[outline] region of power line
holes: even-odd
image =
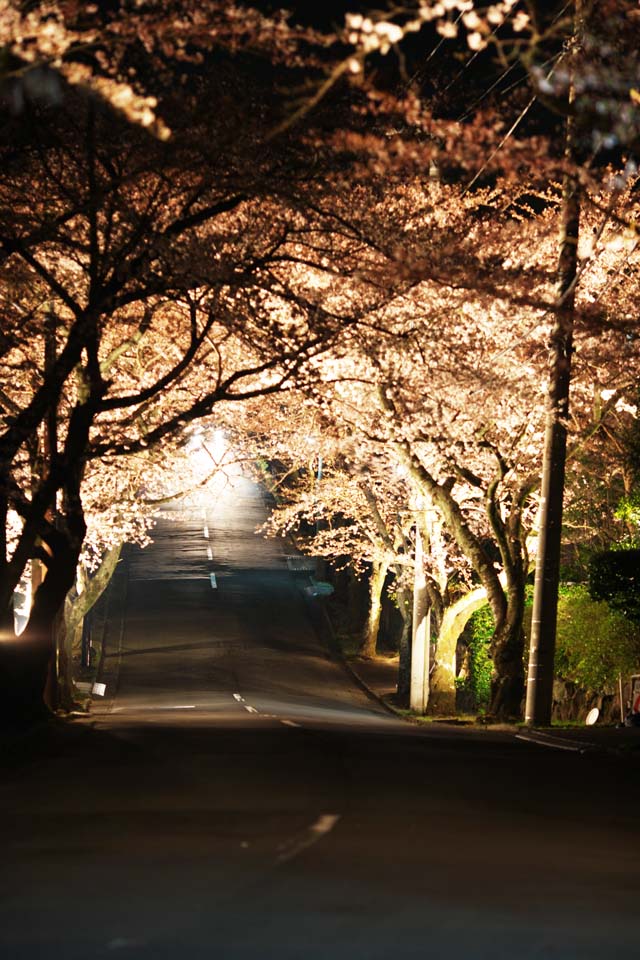
[[[481,102],[490,94],[519,63],[516,58],[502,73],[458,118],[458,122],[464,122]],[[477,50],[459,72],[441,92],[440,95],[448,92],[451,88],[463,75],[465,71],[474,61],[481,51]],[[557,23],[571,5],[569,1],[556,15],[552,20],[551,28]],[[506,94],[527,80],[526,76],[517,80],[511,85],[505,88],[501,93]],[[549,64],[556,60],[559,54],[555,54],[541,64],[540,69],[544,69]],[[495,27],[489,36],[495,36],[497,32],[505,23],[501,23]],[[515,11],[512,11],[509,16],[512,16]],[[459,20],[461,15],[457,18],[456,24]],[[434,50],[428,59],[434,54]],[[442,40],[437,48],[442,44]]]
[[[470,117],[472,113],[476,108],[501,82],[519,63],[515,60],[472,104],[458,118],[458,122],[463,122]],[[512,86],[516,86],[524,80],[522,79]],[[507,88],[507,92],[511,88]]]
[[[534,94],[528,102],[500,142],[492,152],[483,165],[473,178],[465,188],[462,194],[463,198],[475,184],[495,157],[518,127],[537,99],[537,94]],[[546,77],[547,82],[551,78],[558,64],[562,61],[564,54],[559,54],[555,62]]]

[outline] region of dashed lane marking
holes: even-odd
[[[203,528],[203,532],[205,539],[209,539],[209,529],[207,524],[205,523],[204,527]]]
[[[305,850],[312,846],[316,843],[332,830],[341,817],[337,814],[322,814],[305,832],[283,847],[276,860],[277,863],[284,863],[292,860]]]
[[[241,694],[237,693],[233,693],[233,697],[239,704],[243,706],[245,710],[251,714],[260,715],[260,712],[254,707],[246,703],[245,698]],[[264,714],[260,716],[271,716],[269,715],[264,715]]]
[[[209,561],[213,561],[213,554],[211,546],[207,546],[207,557]]]
[[[217,582],[215,573],[211,572],[209,575],[210,579],[211,588],[216,590],[217,586]]]
[[[295,728],[300,728],[301,726],[300,724],[294,721],[286,719],[281,719],[282,720],[280,722],[284,725]]]

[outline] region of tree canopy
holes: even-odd
[[[348,9],[334,19],[221,3],[20,4],[3,0],[1,33],[0,350],[0,596],[6,621],[15,587],[34,558],[48,571],[37,591],[24,649],[32,647],[40,679],[50,645],[51,624],[73,584],[91,513],[127,499],[110,482],[121,458],[144,458],[183,444],[189,424],[240,404],[296,392],[321,420],[324,440],[336,452],[327,475],[335,482],[333,513],[349,498],[352,520],[323,535],[327,552],[344,550],[349,530],[354,556],[385,553],[383,529],[408,552],[406,531],[389,531],[417,494],[438,517],[454,568],[489,599],[495,623],[493,713],[517,716],[524,682],[523,593],[536,547],[548,365],[567,291],[558,298],[559,225],[566,213],[566,183],[573,183],[581,199],[570,304],[575,328],[571,411],[559,418],[571,432],[578,490],[582,450],[595,449],[614,419],[635,420],[638,374],[636,318],[638,82],[635,43],[640,25],[632,3],[549,5],[508,0],[484,6],[467,0],[413,4],[376,14]],[[301,438],[274,414],[263,418],[295,463]],[[444,618],[446,582],[432,577],[432,600]],[[575,125],[575,150],[563,149],[564,123]]]

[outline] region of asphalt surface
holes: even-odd
[[[226,960],[378,960],[412,958],[575,960],[640,956],[639,765],[614,757],[561,752],[501,734],[417,728],[392,717],[355,686],[315,632],[303,574],[291,572],[282,544],[257,537],[254,531],[266,514],[259,489],[238,477],[215,500],[158,524],[152,547],[131,553],[119,573],[112,601],[105,664],[106,697],[95,702],[90,719],[44,726],[4,745],[1,773],[0,957],[5,958],[222,958]]]

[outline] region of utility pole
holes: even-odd
[[[430,611],[424,566],[422,537],[419,520],[416,524],[416,540],[412,631],[411,675],[410,682],[410,708],[421,715],[426,713],[429,697],[430,651]]]
[[[577,147],[576,117],[574,112],[575,90],[572,79],[569,94],[569,109],[566,124],[565,159],[567,165],[563,181],[558,272],[557,303],[549,347],[549,377],[541,488],[538,549],[537,553],[525,714],[525,722],[531,725],[550,725],[552,706],[562,523],[571,365],[574,322],[574,310],[580,211],[580,184],[576,173]],[[576,0],[572,58],[575,57],[582,29],[582,0]]]

